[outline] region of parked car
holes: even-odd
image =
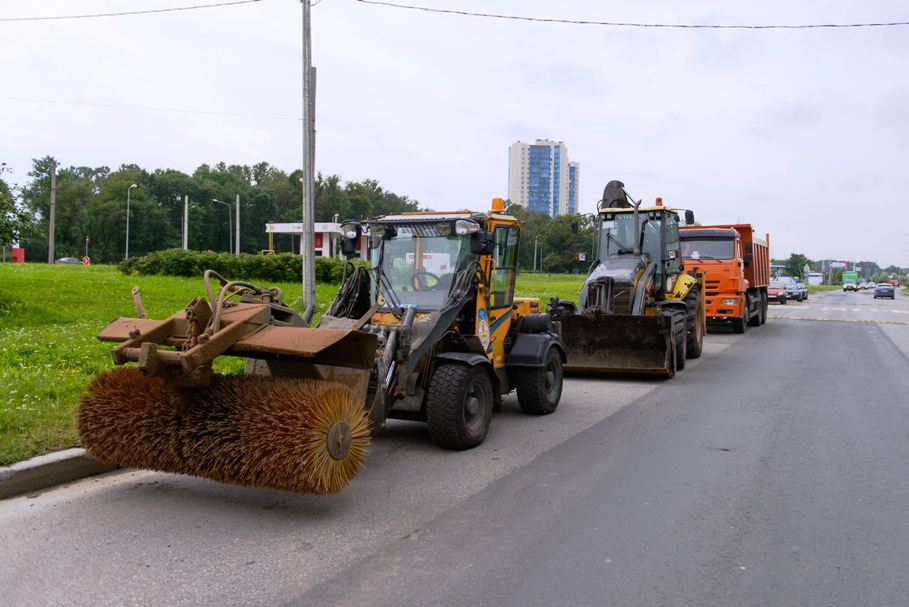
[[[793,299],[800,302],[802,301],[802,292],[798,287],[797,283],[793,282],[791,283],[785,283],[784,285],[787,295],[787,299]]]
[[[796,283],[802,295],[802,301],[807,300],[808,296],[808,292],[807,288],[805,284],[801,282],[797,282],[799,283]]]
[[[868,287],[869,289],[873,289],[877,286],[875,282],[870,282],[868,283]]]
[[[70,257],[64,257],[55,260],[54,264],[83,264],[82,260],[76,258]]]
[[[768,301],[775,301],[781,304],[786,305],[788,297],[785,285],[781,282],[770,282],[767,289]]]
[[[875,288],[873,294],[875,299],[880,298],[878,297],[884,298],[888,297],[893,300],[895,297],[895,290],[893,286],[888,283],[879,283]]]

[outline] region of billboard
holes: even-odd
[[[848,263],[849,262],[841,261],[831,261],[829,265],[830,269],[843,269],[847,267]]]

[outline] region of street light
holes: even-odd
[[[230,238],[232,230],[233,225],[231,208],[230,204],[216,199],[212,199],[212,202],[223,204],[228,207],[229,217],[229,228],[228,233],[229,253],[232,254],[233,252],[232,243]]]
[[[138,187],[137,184],[133,184],[128,187],[127,194],[127,207],[126,230],[125,259],[128,259],[129,255],[128,241],[129,239],[129,229],[130,207],[130,193],[132,189]]]

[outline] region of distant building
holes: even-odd
[[[578,162],[569,162],[569,166],[568,181],[569,185],[568,190],[567,214],[575,214],[579,212],[578,198],[579,194],[579,188],[580,168]]]
[[[579,175],[579,162],[569,162],[567,148],[564,143],[542,139],[538,139],[533,145],[517,141],[509,147],[509,179],[508,196],[511,202],[532,210],[545,213],[553,217],[561,213],[575,214],[578,209]]]

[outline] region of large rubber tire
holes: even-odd
[[[762,325],[762,313],[763,311],[760,299],[760,294],[758,294],[758,309],[756,314],[749,317],[748,321],[748,325],[752,327],[756,327]],[[746,313],[751,314],[750,310]]]
[[[516,389],[519,405],[525,413],[536,415],[547,415],[555,411],[559,403],[563,385],[563,376],[561,356],[555,347],[551,347],[546,355],[544,367],[535,368],[518,368],[515,373]]]
[[[760,324],[762,325],[766,323],[768,315],[769,303],[768,297],[766,293],[761,293],[761,319]]]
[[[488,431],[493,409],[494,397],[491,380],[486,370],[481,366],[468,366],[464,364],[452,362],[443,362],[438,365],[429,385],[426,407],[426,417],[431,438],[438,445],[444,448],[459,450],[469,449],[482,443]]]
[[[746,332],[747,326],[748,324],[746,320],[748,315],[748,308],[750,308],[750,298],[746,296],[745,301],[745,310],[742,318],[732,318],[732,328],[734,333],[738,334],[742,334]]]
[[[688,332],[686,348],[686,358],[695,359],[700,357],[703,348],[704,328],[701,324],[698,315],[698,308],[700,304],[700,290],[695,287],[686,296],[684,300],[688,306]]]
[[[687,353],[687,314],[679,314],[674,317],[676,328],[676,341],[675,352],[676,370],[680,371],[684,369],[686,365]]]

